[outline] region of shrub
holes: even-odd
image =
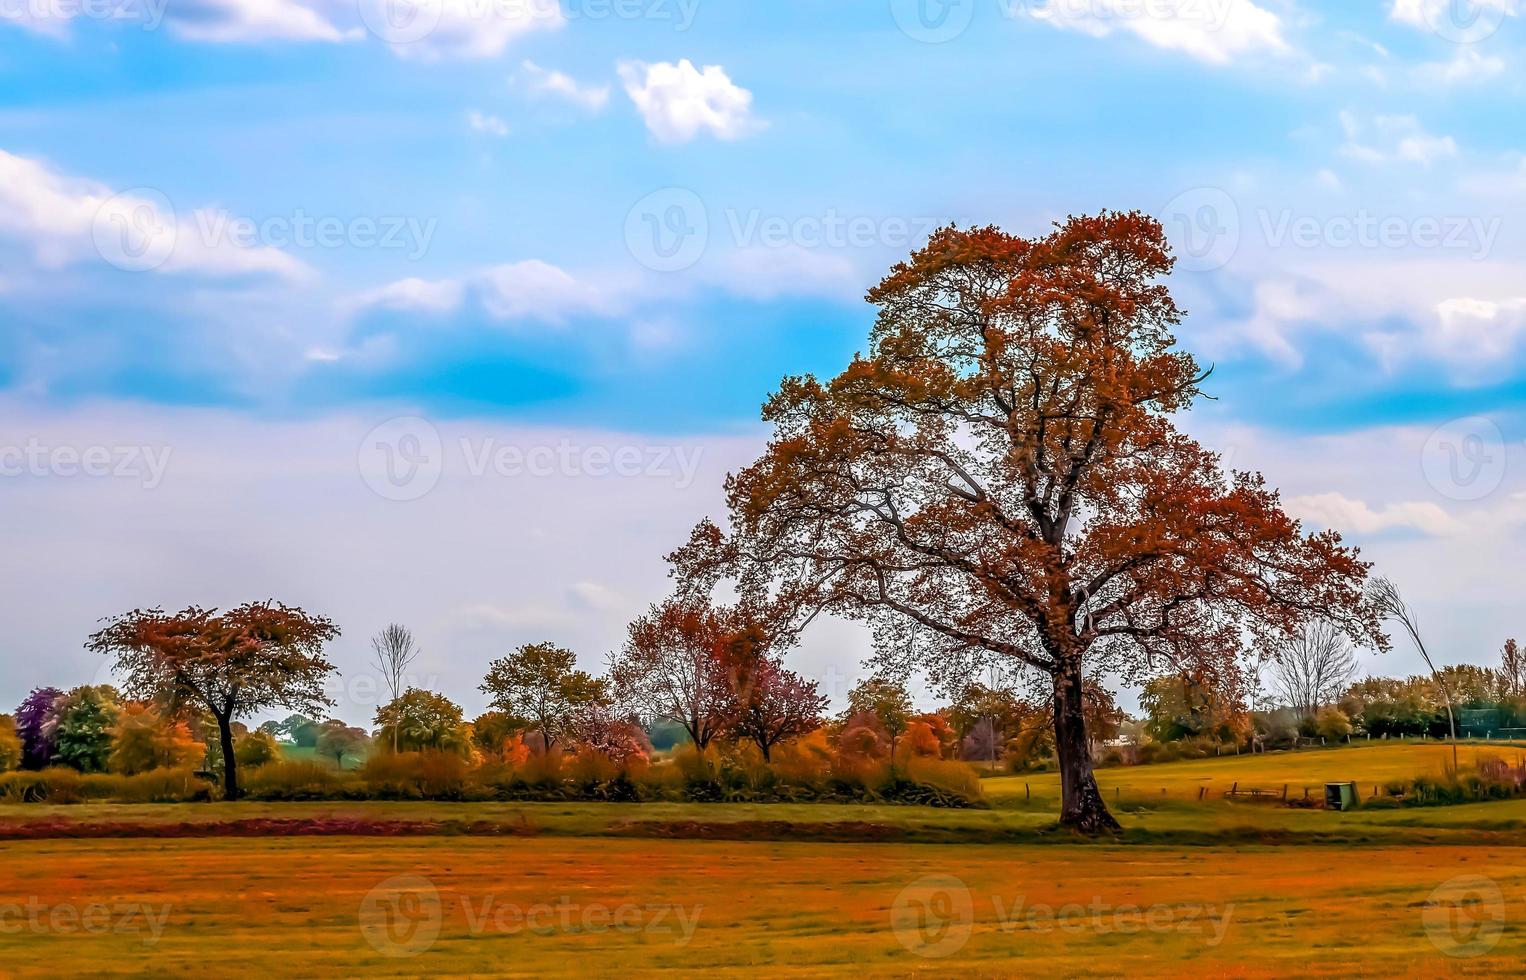
[[[1316,715],[1314,725],[1316,735],[1332,743],[1339,742],[1351,734],[1353,728],[1350,718],[1340,709],[1336,707],[1327,707],[1320,710]]]
[[[262,729],[239,735],[234,742],[234,757],[240,769],[251,769],[264,766],[279,759],[279,747],[273,735],[268,731]]]
[[[378,753],[368,758],[359,770],[360,781],[371,796],[380,799],[406,799],[459,800],[484,795],[479,793],[467,794],[467,783],[470,767],[466,759],[454,750],[432,750],[420,752]]]
[[[23,771],[0,774],[0,802],[43,802],[57,804],[70,804],[91,801],[110,801],[126,803],[178,802],[209,798],[208,786],[189,769],[162,769],[130,776],[107,773],[83,774],[71,768],[56,766],[40,771]]]
[[[892,769],[888,761],[832,752],[822,736],[780,747],[773,762],[764,762],[755,745],[714,747],[701,754],[692,745],[680,746],[671,761],[622,765],[600,753],[586,749],[573,756],[557,752],[532,756],[517,765],[497,759],[475,765],[454,751],[377,753],[356,772],[342,772],[320,761],[276,761],[247,769],[243,788],[251,800],[375,799],[468,801],[498,799],[729,802],[892,802],[937,806],[977,806],[982,798],[978,778],[967,764],[914,755]],[[135,775],[83,774],[67,767],[0,774],[0,801],[70,803],[96,799],[123,802],[211,799],[216,789],[187,768],[158,768]]]
[[[324,764],[308,760],[296,761],[273,761],[247,770],[243,778],[246,797],[262,800],[320,800],[342,795],[348,782],[335,770]]]

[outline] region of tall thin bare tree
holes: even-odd
[[[395,702],[404,691],[407,669],[420,654],[413,635],[407,627],[393,623],[371,638],[371,642],[377,666],[392,696],[391,700]],[[397,732],[398,726],[393,726],[393,752],[398,751]]]
[[[1454,758],[1454,772],[1458,767],[1458,755],[1455,719],[1451,696],[1443,678],[1430,657],[1421,637],[1416,616],[1403,600],[1396,585],[1387,577],[1379,577],[1370,580],[1366,589],[1367,600],[1382,619],[1398,623],[1409,636],[1421,654],[1431,671],[1434,679],[1443,696],[1447,710]]]
[[[1274,688],[1283,700],[1306,717],[1312,716],[1322,707],[1334,702],[1357,677],[1358,663],[1352,646],[1342,632],[1330,623],[1315,621],[1306,626],[1303,631],[1276,650],[1272,671]]]

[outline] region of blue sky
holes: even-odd
[[[611,526],[597,538],[571,504],[581,493],[534,487],[535,511],[502,512],[518,492],[470,494],[430,520],[544,528],[490,588],[430,541],[429,503],[381,511],[377,520],[418,527],[413,557],[459,586],[411,610],[422,632],[466,660],[561,629],[591,663],[617,641],[623,620],[662,591],[660,555],[694,519],[717,508],[721,475],[758,445],[757,406],[784,373],[834,371],[862,344],[872,317],[862,292],[941,222],[990,223],[1033,234],[1067,213],[1134,207],[1160,216],[1184,256],[1172,286],[1190,315],[1181,339],[1215,367],[1214,395],[1188,423],[1205,441],[1266,472],[1307,520],[1336,526],[1402,573],[1456,637],[1457,659],[1487,661],[1509,627],[1508,612],[1475,582],[1508,568],[1517,532],[1526,295],[1525,3],[1514,0],[900,0],[723,4],[705,0],[158,0],[0,0],[0,395],[9,423],[1,443],[126,447],[153,440],[176,451],[162,483],[62,480],[55,465],[0,481],[9,531],[76,556],[52,582],[10,556],[17,650],[0,650],[0,666],[58,659],[60,674],[91,671],[76,647],[96,617],[130,605],[228,602],[288,590],[281,578],[207,570],[204,534],[176,524],[173,511],[204,506],[207,521],[248,527],[247,551],[219,556],[246,569],[273,560],[291,507],[335,514],[285,546],[345,553],[342,515],[356,515],[355,440],[389,417],[421,417],[444,437],[705,447],[704,487],[597,498]],[[405,588],[338,595],[314,581],[304,599],[355,619],[340,659],[358,659],[371,621],[411,601]],[[808,667],[852,672],[861,640],[843,631],[803,652]],[[1502,469],[1483,495],[1443,474],[1457,457]],[[45,497],[136,522],[112,535],[65,508],[36,509]],[[257,445],[270,495],[251,499],[237,476]],[[113,573],[137,547],[156,555],[129,584]],[[0,682],[0,701],[48,678],[33,670]],[[539,550],[570,547],[601,558],[569,565]],[[348,477],[318,495],[315,471]],[[364,572],[334,560],[334,577]]]

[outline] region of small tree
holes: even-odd
[[[314,748],[321,729],[319,723],[315,720],[302,715],[293,715],[288,717],[284,723],[284,728],[290,741],[298,747],[307,748]]]
[[[465,755],[470,754],[470,736],[460,707],[443,694],[410,687],[398,698],[378,710],[375,717],[377,726],[376,737],[397,746],[399,751],[416,751],[433,750],[455,752]]]
[[[1273,666],[1273,680],[1276,691],[1288,705],[1298,710],[1304,718],[1312,718],[1319,709],[1334,702],[1355,680],[1359,669],[1353,648],[1343,633],[1328,622],[1317,621],[1309,624],[1294,638],[1277,649]]]
[[[343,769],[345,756],[358,757],[363,755],[370,742],[370,736],[361,728],[349,726],[336,718],[324,722],[321,728],[316,747],[319,754],[334,758],[336,763],[336,768]]]
[[[55,747],[55,760],[83,772],[102,772],[107,769],[112,743],[112,734],[121,710],[119,698],[115,689],[107,685],[77,687],[54,701],[44,724],[44,728]]]
[[[412,633],[407,627],[393,623],[370,639],[375,661],[394,702],[400,697],[405,687],[407,669],[417,657],[419,652]],[[394,752],[399,751],[395,740],[392,748]]]
[[[702,752],[723,729],[722,709],[728,693],[725,678],[717,668],[715,651],[725,633],[724,614],[712,608],[707,600],[696,598],[675,598],[651,607],[647,614],[630,625],[628,639],[622,652],[612,659],[609,672],[615,701],[645,716],[681,724],[696,747]]]
[[[482,753],[503,761],[509,761],[515,746],[522,744],[519,735],[532,726],[530,722],[501,711],[489,711],[480,715],[471,722],[472,742]]]
[[[820,727],[820,717],[827,704],[827,698],[818,692],[816,683],[806,681],[767,653],[768,640],[760,627],[753,626],[745,629],[727,639],[720,649],[720,659],[728,684],[728,695],[724,710],[728,732],[733,738],[750,741],[757,745],[765,761],[770,760],[772,749],[783,741],[807,734]]]
[[[491,696],[491,708],[531,721],[532,729],[540,734],[547,752],[570,735],[579,719],[596,706],[609,703],[611,699],[606,683],[577,668],[575,655],[570,651],[547,642],[521,646],[511,653],[492,662],[480,690]]]
[[[1166,742],[1198,737],[1239,739],[1250,732],[1250,720],[1237,687],[1222,677],[1187,672],[1156,677],[1145,685],[1140,697],[1141,708],[1146,714],[1145,732],[1155,741]]]
[[[911,720],[914,709],[910,695],[902,684],[880,677],[873,677],[866,680],[849,692],[847,714],[851,716],[858,714],[872,715],[884,729],[889,739],[890,764],[894,767],[896,742],[905,732]]]
[[[203,757],[204,746],[196,740],[185,722],[168,717],[154,706],[140,702],[134,702],[125,706],[114,729],[108,765],[111,771],[127,775],[163,768],[179,768],[193,765]]]
[[[46,687],[32,690],[18,708],[15,717],[16,733],[22,744],[22,768],[30,770],[40,770],[52,764],[56,747],[43,726],[54,702],[65,693],[56,688]]]
[[[216,720],[226,799],[239,798],[233,727],[235,720],[264,709],[315,710],[333,703],[323,692],[323,680],[336,669],[323,657],[323,647],[340,633],[329,620],[277,602],[256,602],[223,613],[194,607],[170,615],[160,609],[138,610],[114,618],[90,638],[88,649],[116,657],[115,670],[124,676],[129,696],[145,700],[164,697],[172,704],[192,703],[203,706]]]
[[[959,741],[961,754],[966,760],[987,762],[993,769],[998,759],[1006,753],[1009,745],[1016,748],[1018,757],[1023,761],[1052,750],[1053,744],[1047,733],[1053,728],[1048,706],[1022,697],[1013,687],[993,680],[991,685],[975,682],[965,685],[954,699],[947,713]]]

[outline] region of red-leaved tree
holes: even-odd
[[[1358,642],[1387,645],[1375,617],[1361,597],[1368,566],[1332,532],[1306,533],[1259,474],[1224,471],[1219,457],[1177,429],[1172,418],[1195,402],[1207,375],[1172,336],[1181,315],[1162,279],[1174,264],[1158,221],[1137,212],[1071,218],[1045,236],[1024,239],[993,228],[944,228],[868,293],[880,311],[867,349],[834,378],[788,377],[763,410],[775,430],[763,456],[727,481],[733,539],[719,553],[770,579],[774,593],[807,616],[829,612],[874,623],[879,665],[894,676],[922,668],[937,682],[956,687],[993,664],[1011,672],[1037,672],[1050,686],[1063,796],[1061,823],[1086,833],[1117,828],[1096,787],[1085,717],[1085,684],[1108,670],[1132,682],[1182,667],[1224,674],[1249,645],[1271,648],[1313,616],[1325,617]]]
[[[717,669],[716,652],[727,634],[726,611],[715,609],[706,598],[677,596],[655,606],[630,625],[628,639],[623,649],[611,659],[609,674],[617,702],[645,716],[680,724],[701,752],[724,730],[726,704],[731,692],[723,672]]]
[[[90,637],[86,648],[117,658],[113,670],[123,678],[123,691],[132,698],[203,707],[217,720],[222,755],[225,799],[234,800],[240,797],[232,726],[235,720],[263,709],[278,707],[311,714],[334,703],[323,691],[323,681],[336,668],[324,658],[323,647],[340,633],[329,620],[277,602],[255,602],[222,613],[193,606],[172,615],[159,609],[137,610],[108,620],[108,625]]]
[[[769,639],[761,627],[749,626],[725,638],[716,651],[716,663],[727,687],[722,709],[726,732],[739,741],[750,741],[757,745],[765,761],[771,760],[772,749],[782,742],[807,734],[819,728],[828,699],[817,691],[818,686],[784,667],[779,659],[769,654]]]

